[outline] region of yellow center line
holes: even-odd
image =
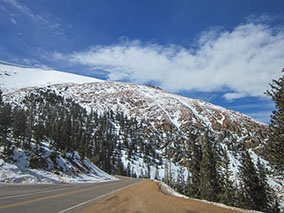
[[[28,204],[44,200],[49,199],[56,198],[67,195],[74,194],[80,192],[88,191],[97,188],[105,187],[105,185],[102,185],[104,186],[98,185],[100,186],[97,186],[89,188],[81,189],[69,192],[62,193],[48,196],[42,197],[36,199],[25,201],[14,203],[6,205],[0,206],[0,209],[10,208],[13,207]],[[113,183],[106,184],[106,185],[110,185],[117,184],[117,182],[113,182]]]

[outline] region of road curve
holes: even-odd
[[[7,213],[17,212],[26,213],[42,213],[46,212],[51,213],[57,213],[72,212],[88,205],[102,198],[111,193],[125,188],[141,181],[141,179],[136,179],[123,177],[119,177],[120,181],[91,184],[92,183],[84,184],[47,184],[25,185],[0,185],[0,213]]]

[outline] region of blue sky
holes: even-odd
[[[245,113],[261,121],[268,123],[270,114],[274,107],[273,102],[263,94],[267,90],[272,79],[278,79],[284,66],[284,0],[199,0],[145,0],[141,1],[123,0],[0,0],[0,60],[29,66],[44,67],[110,80],[132,82],[143,84],[150,84],[161,87],[165,90],[191,97],[205,100],[218,105]]]

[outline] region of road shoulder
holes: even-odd
[[[103,212],[142,212],[140,213],[147,212],[190,212],[194,213],[203,212],[216,212],[220,213],[227,212],[225,213],[238,212],[236,211],[212,205],[199,201],[188,199],[175,197],[170,195],[165,194],[160,191],[158,183],[150,180],[146,180],[136,184],[133,186],[121,191],[113,193],[104,199],[92,205],[87,208],[80,211],[82,213]]]

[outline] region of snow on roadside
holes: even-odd
[[[63,183],[68,182],[71,180],[68,178],[61,177],[50,172],[32,169],[24,169],[14,164],[4,162],[3,159],[0,159],[0,184],[34,184],[41,183],[45,184],[48,183]]]
[[[228,206],[224,204],[212,202],[204,200],[196,199],[188,197],[177,192],[169,186],[163,182],[159,181],[155,181],[158,182],[161,192],[177,197],[186,199],[190,199],[202,202],[207,203],[211,205],[213,205],[224,208],[239,211],[245,213],[258,213],[261,211],[250,210],[246,210],[234,207]]]
[[[45,159],[46,167],[41,169],[32,169],[30,165],[31,159],[37,155],[31,151],[25,152],[19,148],[16,149],[13,156],[11,161],[6,162],[0,158],[0,184],[42,184],[65,183],[94,183],[101,182],[114,181],[118,180],[118,179],[104,172],[97,167],[87,159],[82,160],[77,152],[72,153],[68,153],[64,156],[59,154],[55,159],[51,160],[51,155],[52,151],[47,148],[49,147],[44,147],[45,152],[41,156],[42,159]],[[0,153],[3,152],[3,147],[0,147]]]
[[[14,164],[8,163],[3,161],[3,159],[0,159],[0,184],[43,184],[66,183],[96,183],[100,182],[113,181],[117,180],[117,179],[106,174],[105,177],[102,172],[98,175],[94,174],[86,174],[82,173],[77,175],[78,176],[73,175],[69,175],[61,173],[62,174],[57,174],[47,171],[39,169],[22,168]]]

